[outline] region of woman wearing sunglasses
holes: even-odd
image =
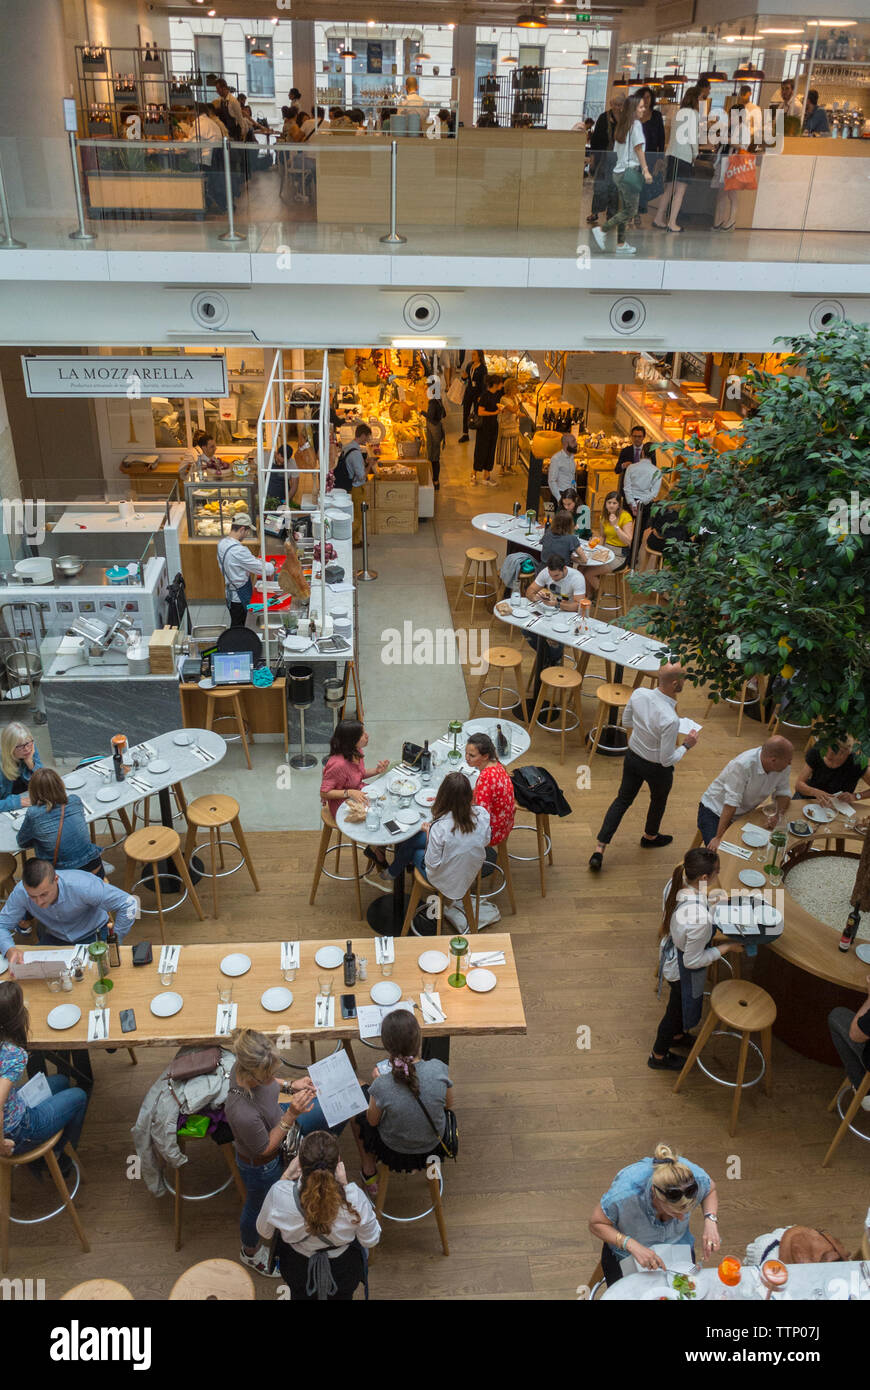
[[[623,1276],[623,1263],[631,1257],[644,1269],[665,1269],[665,1263],[650,1246],[688,1244],[694,1249],[689,1225],[692,1209],[700,1204],[703,1214],[703,1252],[705,1258],[720,1248],[718,1225],[718,1197],[714,1181],[702,1168],[678,1156],[666,1144],[658,1144],[653,1158],[645,1158],[621,1170],[596,1208],[589,1223],[591,1233],[603,1242],[601,1265],[608,1286]],[[634,1272],[634,1265],[629,1263],[628,1272]]]

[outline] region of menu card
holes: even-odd
[[[328,1127],[332,1127],[367,1109],[366,1099],[355,1074],[347,1053],[342,1050],[311,1064],[308,1073],[315,1086],[320,1104]]]

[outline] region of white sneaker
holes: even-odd
[[[603,230],[597,226],[592,227],[592,235],[596,243],[601,250],[606,250],[606,236]]]
[[[478,481],[476,473],[473,473],[470,481],[470,485],[476,486]]]
[[[377,872],[370,871],[363,876],[363,881],[378,890],[385,893],[389,893],[393,891],[393,885],[394,881],[385,868]]]
[[[486,479],[486,485],[490,487],[497,487],[498,485],[497,481],[490,478],[491,479]]]
[[[273,1271],[268,1271],[268,1261],[269,1253],[264,1246],[260,1246],[252,1256],[247,1255],[243,1249],[240,1250],[240,1261],[245,1265],[265,1277],[282,1278],[280,1270],[277,1265]]]
[[[616,246],[615,250],[615,254],[620,255],[631,255],[636,254],[636,248],[626,242]]]

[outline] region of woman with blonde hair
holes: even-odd
[[[0,811],[10,811],[29,806],[28,785],[34,770],[42,766],[41,760],[32,735],[27,727],[17,721],[5,726],[0,734]]]
[[[267,1254],[259,1246],[257,1219],[269,1188],[280,1179],[284,1166],[280,1153],[282,1145],[295,1122],[304,1131],[327,1126],[308,1075],[293,1082],[275,1079],[282,1060],[274,1044],[264,1034],[243,1027],[232,1034],[232,1050],[236,1059],[229,1078],[230,1085],[224,1108],[227,1122],[232,1130],[238,1166],[248,1195],[240,1217],[241,1241],[240,1261],[262,1274],[269,1274]],[[282,1108],[278,1099],[281,1094],[290,1094],[290,1104]]]
[[[651,1246],[689,1244],[694,1258],[694,1247],[690,1230],[690,1215],[700,1203],[704,1218],[702,1243],[704,1258],[719,1250],[718,1199],[715,1182],[702,1168],[679,1156],[666,1144],[658,1143],[653,1157],[642,1159],[621,1170],[596,1207],[589,1222],[589,1228],[593,1236],[602,1241],[601,1265],[608,1286],[621,1277],[625,1263],[631,1256],[643,1270],[664,1269],[666,1264]]]
[[[105,878],[105,870],[99,848],[91,841],[82,800],[77,794],[68,792],[62,779],[54,769],[35,768],[29,786],[29,805],[16,837],[21,848],[33,848],[36,858],[47,860],[57,869],[78,869]]]
[[[498,431],[495,458],[495,465],[500,466],[502,475],[512,473],[518,460],[519,421],[520,403],[518,396],[518,381],[514,378],[510,378],[505,381],[502,395],[498,405]]]
[[[290,1291],[291,1301],[350,1301],[357,1286],[366,1279],[367,1249],[379,1243],[380,1227],[370,1203],[361,1188],[348,1182],[336,1138],[327,1131],[318,1131],[305,1136],[297,1156],[284,1175],[284,1180],[270,1187],[256,1226],[261,1236],[269,1242],[277,1231],[277,1260],[280,1274]]]

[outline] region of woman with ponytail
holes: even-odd
[[[663,913],[659,933],[659,993],[663,979],[669,986],[669,998],[648,1062],[650,1069],[681,1070],[685,1061],[670,1051],[671,1046],[691,1047],[695,1041],[689,1032],[700,1020],[707,967],[722,956],[740,947],[716,930],[713,921],[713,908],[727,896],[718,885],[719,858],[716,853],[704,848],[690,849],[665,886],[663,897]]]
[[[691,1211],[700,1203],[704,1217],[703,1252],[705,1259],[720,1248],[718,1224],[718,1197],[714,1181],[702,1168],[677,1155],[668,1145],[659,1143],[652,1158],[645,1158],[621,1170],[597,1206],[589,1223],[591,1234],[603,1241],[601,1263],[608,1286],[622,1277],[624,1262],[631,1257],[643,1269],[665,1269],[667,1264],[651,1247],[655,1245],[689,1245],[695,1259],[690,1223]],[[634,1265],[629,1264],[626,1272],[634,1272]]]
[[[277,1264],[294,1301],[350,1301],[357,1286],[366,1279],[367,1258],[364,1251],[378,1243],[381,1228],[362,1189],[348,1182],[336,1139],[329,1131],[313,1131],[303,1139],[298,1156],[288,1168],[283,1178],[268,1191],[256,1227],[267,1243],[277,1231]]]

